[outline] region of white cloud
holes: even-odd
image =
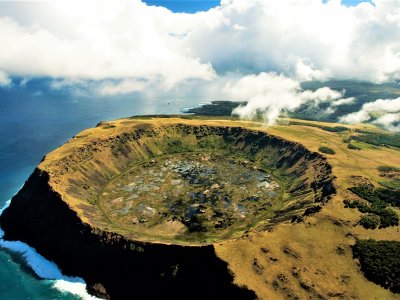
[[[380,117],[372,123],[374,123],[382,126],[388,130],[394,132],[400,132],[400,113],[389,113]]]
[[[144,91],[142,90],[146,87],[146,83],[142,81],[140,81],[133,79],[125,79],[127,80],[120,81],[116,83],[110,82],[105,82],[101,83],[98,89],[98,92],[102,95],[108,96],[118,94],[126,94],[130,93]]]
[[[389,130],[394,131],[400,131],[400,97],[395,99],[379,99],[373,102],[367,103],[362,106],[361,110],[344,116],[340,118],[341,122],[353,124],[369,121],[375,118],[374,123],[380,125]]]
[[[298,60],[295,66],[295,75],[297,79],[302,81],[321,80],[325,80],[330,76],[326,73],[328,72],[323,72],[319,70],[317,70],[313,64],[309,63],[308,64],[304,62],[304,59],[298,59]]]
[[[12,76],[16,75],[29,77],[42,76],[80,80],[130,80],[135,78],[158,81],[168,89],[188,79],[214,80],[217,75],[223,76],[228,72],[238,72],[244,75],[275,71],[300,80],[339,78],[350,78],[380,82],[400,78],[400,2],[391,0],[375,0],[374,5],[366,2],[353,7],[346,7],[337,0],[332,0],[324,3],[320,0],[223,0],[219,6],[206,12],[194,14],[175,14],[162,7],[150,7],[138,0],[109,0],[61,1],[56,0],[38,4],[38,9],[32,9],[32,3],[27,12],[24,3],[20,3],[17,10],[0,14],[0,35],[5,46],[0,53],[0,69]],[[121,84],[121,92],[127,85]]]
[[[302,92],[300,98],[304,102],[306,102],[310,100],[317,105],[321,103],[328,102],[338,99],[343,96],[343,93],[338,91],[332,90],[331,89],[327,87],[322,87],[324,88],[320,88],[315,91],[307,90]]]
[[[337,110],[339,106],[353,104],[356,100],[356,98],[354,97],[350,97],[348,98],[344,98],[333,101],[329,103],[330,105],[329,107],[325,109],[324,114],[333,114]],[[343,93],[344,95],[344,92]]]
[[[299,82],[281,74],[271,73],[261,73],[258,75],[248,75],[234,82],[229,82],[225,85],[224,90],[227,94],[234,99],[244,101],[248,101],[247,105],[236,108],[233,112],[244,118],[251,118],[255,117],[257,113],[262,113],[269,124],[273,124],[284,111],[294,111],[303,104],[309,102],[317,105],[323,102],[331,101],[342,97],[342,93],[338,92],[326,87],[314,91],[306,90],[302,90]]]
[[[12,82],[7,73],[4,72],[0,70],[0,87],[5,87],[9,86]]]
[[[354,103],[356,99],[357,98],[351,97],[348,98],[340,99],[332,102],[331,105],[332,106],[336,107],[338,106],[345,105],[349,105]]]
[[[387,80],[400,78],[400,2],[389,0],[375,0],[375,5],[363,3],[354,7],[346,7],[338,1],[329,1],[325,4],[320,0],[257,0],[251,1],[227,0],[211,15],[220,21],[215,21],[210,25],[193,29],[189,36],[189,41],[194,53],[205,61],[210,62],[218,72],[237,71],[256,73],[273,70],[304,79],[349,78],[381,82]],[[248,30],[241,32],[237,31],[234,24],[242,24]],[[207,47],[203,47],[206,40]]]
[[[5,46],[0,53],[0,68],[12,75],[25,76],[48,76],[57,78],[84,79],[93,80],[139,78],[162,78],[164,85],[168,87],[188,78],[196,78],[206,80],[212,79],[215,75],[210,64],[201,62],[198,58],[189,55],[180,35],[185,33],[187,26],[192,23],[187,17],[176,15],[163,8],[149,7],[139,1],[96,1],[88,0],[86,1],[54,1],[48,4],[47,15],[38,15],[34,23],[29,25],[22,24],[10,17],[0,17],[0,32]],[[51,23],[45,20],[51,17]]]

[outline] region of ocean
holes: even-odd
[[[70,90],[61,89],[55,90],[50,87],[50,79],[34,79],[22,85],[15,83],[12,87],[0,89],[0,207],[4,207],[9,199],[18,191],[45,154],[54,149],[85,128],[93,127],[100,121],[136,115],[151,114],[167,114],[180,113],[183,108],[194,106],[199,102],[194,99],[190,100],[164,99],[147,99],[138,95],[103,97]],[[85,286],[82,279],[66,277],[53,263],[46,260],[27,245],[20,242],[7,242],[1,239],[2,232],[0,229],[0,300],[41,299],[93,299],[85,291]]]

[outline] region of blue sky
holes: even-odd
[[[150,0],[146,0],[148,1],[143,1],[147,3],[147,4],[159,6],[163,6],[175,12],[184,12],[193,13],[199,11],[204,11],[209,9],[218,5],[220,1],[204,0]]]
[[[163,6],[169,9],[174,12],[182,12],[193,13],[199,11],[205,11],[218,5],[221,1],[209,0],[144,0],[147,4],[159,6]],[[361,2],[366,2],[359,0],[342,0],[342,3],[348,6],[352,6],[356,5]]]

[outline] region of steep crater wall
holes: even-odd
[[[244,299],[256,297],[253,292],[236,286],[225,262],[216,257],[212,244],[193,243],[189,244],[147,240],[123,229],[112,226],[97,204],[98,196],[109,181],[136,164],[162,155],[197,151],[233,153],[238,154],[264,168],[272,171],[284,183],[286,195],[281,207],[268,222],[262,222],[258,229],[268,228],[274,224],[292,219],[296,215],[303,214],[306,209],[325,202],[334,191],[330,166],[321,155],[309,151],[302,146],[264,133],[239,127],[228,127],[179,124],[157,126],[151,123],[133,124],[106,136],[103,131],[114,130],[102,124],[87,136],[81,134],[46,157],[30,177],[21,190],[13,198],[10,206],[3,214],[0,220],[6,239],[25,241],[46,257],[54,261],[68,274],[80,276],[87,280],[93,294],[109,295],[114,299],[121,299],[129,295],[147,298],[163,296],[178,298],[231,297]]]

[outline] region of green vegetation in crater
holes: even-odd
[[[337,153],[332,149],[328,147],[322,146],[321,148],[320,146],[318,150],[323,153],[333,155]]]
[[[400,241],[378,241],[370,239],[371,240],[358,240],[353,248],[353,256],[359,259],[361,265],[361,269],[368,279],[390,290],[395,293],[400,293]]]

